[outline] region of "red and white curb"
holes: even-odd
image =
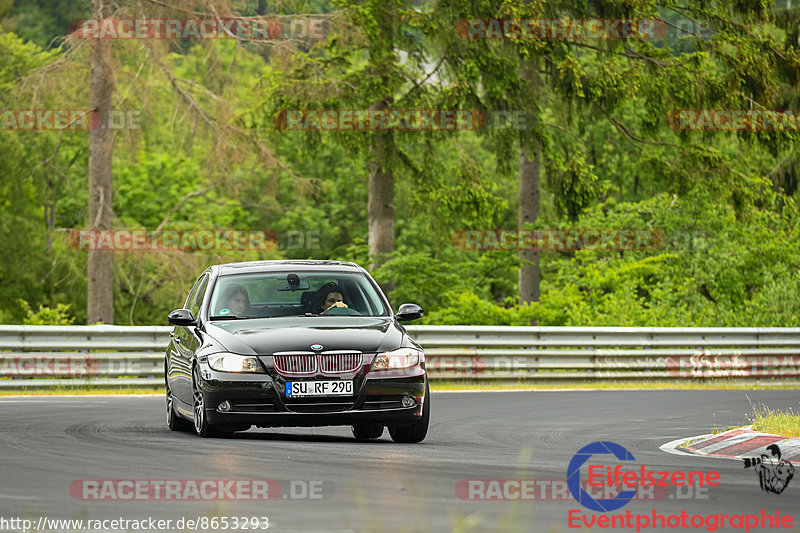
[[[757,457],[764,453],[771,455],[765,448],[772,444],[777,444],[781,451],[781,459],[800,461],[800,438],[791,438],[755,431],[748,426],[716,434],[708,434],[695,437],[686,437],[666,443],[659,448],[663,451],[678,455],[707,456],[738,460],[748,457]]]

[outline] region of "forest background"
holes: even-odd
[[[335,259],[367,265],[394,305],[414,301],[427,311],[421,323],[593,326],[800,326],[800,214],[798,198],[800,122],[770,132],[707,127],[686,131],[669,119],[681,110],[796,110],[800,100],[799,9],[788,2],[598,0],[584,3],[480,0],[343,0],[295,2],[248,0],[158,2],[154,0],[0,0],[0,106],[6,110],[90,109],[93,51],[100,42],[69,33],[79,18],[103,17],[165,19],[259,17],[278,22],[284,33],[263,39],[111,40],[106,84],[113,89],[112,107],[136,119],[113,131],[113,229],[181,231],[227,229],[261,231],[278,238],[267,250],[110,251],[110,289],[95,291],[109,299],[114,315],[100,315],[104,323],[165,325],[167,313],[181,305],[194,279],[208,264],[255,259]],[[88,251],[76,245],[75,230],[91,229],[89,162],[91,135],[85,131],[22,131],[4,120],[0,133],[0,323],[57,324],[98,322],[89,302]],[[296,109],[477,109],[494,118],[510,112],[525,117],[521,124],[453,131],[289,131],[277,116]],[[477,19],[660,19],[668,31],[658,39],[468,39],[458,21]],[[649,231],[664,238],[647,250],[464,250],[464,232],[489,229]],[[323,34],[309,38],[309,20],[318,21]]]

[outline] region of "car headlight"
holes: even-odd
[[[211,368],[218,371],[231,372],[259,373],[263,371],[260,366],[256,357],[245,356],[229,353],[218,353],[208,356],[208,363]]]
[[[420,361],[424,361],[424,355],[422,351],[411,348],[400,348],[395,350],[378,354],[374,360],[371,370],[378,370],[399,369],[411,367],[420,363]]]

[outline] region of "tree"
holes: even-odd
[[[369,148],[369,193],[367,210],[369,251],[374,262],[369,266],[373,268],[395,249],[394,167],[398,157],[392,130],[372,133]],[[398,11],[394,2],[376,2],[368,17],[361,19],[369,42],[368,48],[369,52],[370,76],[383,90],[376,93],[377,99],[368,107],[372,110],[385,111],[393,105],[399,83],[391,75],[399,73],[396,63],[393,37],[396,31]]]
[[[417,90],[423,59],[419,41],[408,33],[407,12],[413,10],[403,0],[361,2],[342,0],[333,3],[339,10],[330,20],[328,40],[308,50],[286,50],[277,66],[283,66],[277,73],[279,82],[273,81],[273,92],[267,113],[281,115],[290,110],[323,109],[388,111],[400,105],[407,109],[421,100]],[[350,156],[362,159],[369,174],[367,212],[370,261],[374,268],[395,250],[395,182],[398,171],[410,169],[395,131],[374,131],[336,132],[337,140]],[[319,130],[307,132],[311,138],[319,135]],[[270,127],[273,123],[264,121],[261,127]],[[398,49],[403,51],[404,60],[399,57]]]
[[[113,107],[114,77],[112,50],[112,40],[101,39],[91,42],[90,73],[90,108],[103,122],[100,126],[92,129],[89,135],[89,222],[88,227],[90,231],[107,231],[113,229],[113,189],[112,176],[113,154],[113,131],[108,122]],[[87,321],[91,324],[99,322],[111,324],[114,322],[114,271],[112,250],[88,250],[88,269]],[[111,10],[107,0],[93,0],[93,17],[100,19],[110,16]]]
[[[713,38],[706,40],[694,33],[693,48],[687,53],[673,53],[673,40],[654,41],[643,38],[592,41],[585,39],[560,38],[550,30],[540,37],[524,38],[506,35],[496,20],[559,20],[568,26],[592,18],[617,19],[653,19],[661,17],[652,1],[619,3],[603,2],[578,6],[568,2],[533,3],[526,1],[454,1],[440,3],[427,33],[444,53],[443,75],[461,105],[480,105],[488,111],[513,109],[530,115],[527,129],[516,140],[510,132],[488,132],[490,136],[501,137],[509,155],[515,143],[519,142],[520,179],[519,228],[535,220],[535,161],[539,148],[547,184],[559,213],[574,221],[603,195],[607,182],[599,178],[594,169],[597,144],[587,151],[580,128],[588,121],[604,120],[611,124],[617,135],[640,150],[644,147],[670,145],[663,139],[665,118],[672,109],[747,105],[774,97],[777,79],[796,80],[798,69],[794,49],[782,50],[776,41],[765,39],[750,29],[768,21],[768,5],[725,2],[710,4],[668,5],[664,9],[688,20],[705,20],[713,29]],[[681,179],[684,192],[691,186],[683,177],[696,182],[702,174],[687,169],[717,161],[712,151],[686,138],[675,146],[679,155],[666,162],[675,179]],[[536,293],[535,254],[522,252],[519,290],[520,302],[531,301]],[[641,111],[634,116],[635,124],[625,123],[619,113],[629,98],[635,98]],[[553,134],[564,131],[570,144],[579,143],[578,149],[567,149],[552,142]],[[716,183],[720,191],[735,191],[738,185],[728,177],[724,183]],[[554,124],[543,114],[542,99],[550,100],[547,111],[560,120]],[[481,23],[480,16],[495,18],[495,27]],[[448,31],[445,17],[458,22],[454,31]],[[473,20],[480,31],[471,33]],[[542,83],[529,82],[540,76]]]
[[[540,204],[541,145],[539,139],[534,139],[531,146],[525,142],[525,138],[521,135],[519,153],[519,179],[518,224],[519,229],[534,228],[539,215]],[[538,302],[540,298],[540,263],[539,251],[534,249],[524,249],[519,251],[520,266],[518,280],[519,287],[518,292],[520,305],[533,302]],[[520,78],[523,94],[528,93],[535,102],[540,97],[538,61],[529,66],[525,65],[520,65]]]
[[[53,242],[56,226],[106,231],[116,227],[142,227],[151,206],[134,204],[125,196],[122,203],[131,210],[114,213],[117,196],[112,185],[112,173],[126,172],[140,161],[143,147],[170,154],[180,151],[204,161],[186,181],[193,181],[199,173],[207,183],[193,183],[201,193],[185,198],[197,202],[209,202],[208,191],[222,185],[235,192],[252,187],[264,176],[263,168],[276,164],[266,145],[236,124],[232,105],[247,99],[238,94],[252,94],[216,68],[197,68],[195,62],[202,63],[202,52],[222,62],[242,60],[242,68],[260,69],[264,61],[256,55],[247,55],[230,41],[176,43],[156,41],[114,41],[114,53],[110,40],[83,40],[79,32],[65,38],[53,61],[19,80],[15,102],[26,108],[73,109],[89,105],[93,111],[93,127],[87,138],[80,133],[43,132],[35,136],[35,142],[43,141],[39,159],[14,173],[15,184],[24,184],[26,169],[42,186],[35,199],[44,205],[49,253],[54,264],[44,267],[44,280],[86,289],[83,298],[73,296],[73,308],[86,309],[86,321],[112,323],[121,309],[133,324],[136,302],[143,299],[150,305],[137,307],[147,315],[147,321],[162,320],[164,309],[153,311],[152,306],[167,299],[177,300],[172,290],[183,293],[187,278],[196,274],[176,268],[207,261],[207,257],[175,257],[175,253],[130,253],[88,249],[68,250],[77,243]],[[112,17],[123,7],[127,16],[152,18],[185,17],[188,8],[178,5],[175,12],[156,3],[152,5],[108,1],[94,3],[93,17]],[[192,202],[181,199],[189,193],[173,174],[167,182],[169,190],[154,191],[160,203],[172,199],[174,203],[163,209],[154,225],[182,222],[182,214],[173,211],[191,207]],[[112,158],[114,143],[109,116],[115,101],[124,101],[126,109],[140,112],[143,129],[119,132],[116,141],[128,144]],[[230,227],[231,204],[241,201],[224,198],[218,211],[224,214],[217,227]],[[226,2],[205,3],[208,10],[197,16],[218,12],[229,15]],[[82,185],[72,179],[78,167],[89,168],[89,179],[81,172]],[[211,218],[200,217],[191,222],[203,229],[213,223]],[[41,298],[61,296],[48,283]],[[138,183],[123,183],[123,190],[137,189]],[[152,176],[134,175],[133,180],[146,180]],[[269,193],[269,187],[259,184],[260,193]],[[78,205],[81,197],[87,198],[85,205]],[[172,70],[183,69],[177,77]],[[146,173],[152,168],[138,167]],[[115,83],[122,85],[117,93]],[[242,142],[231,142],[233,136]],[[269,186],[270,174],[264,180]],[[36,303],[28,294],[26,300]]]

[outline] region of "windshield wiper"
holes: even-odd
[[[212,316],[208,319],[211,320],[235,320],[244,319],[257,318],[255,317],[236,315],[215,315],[217,316]]]

